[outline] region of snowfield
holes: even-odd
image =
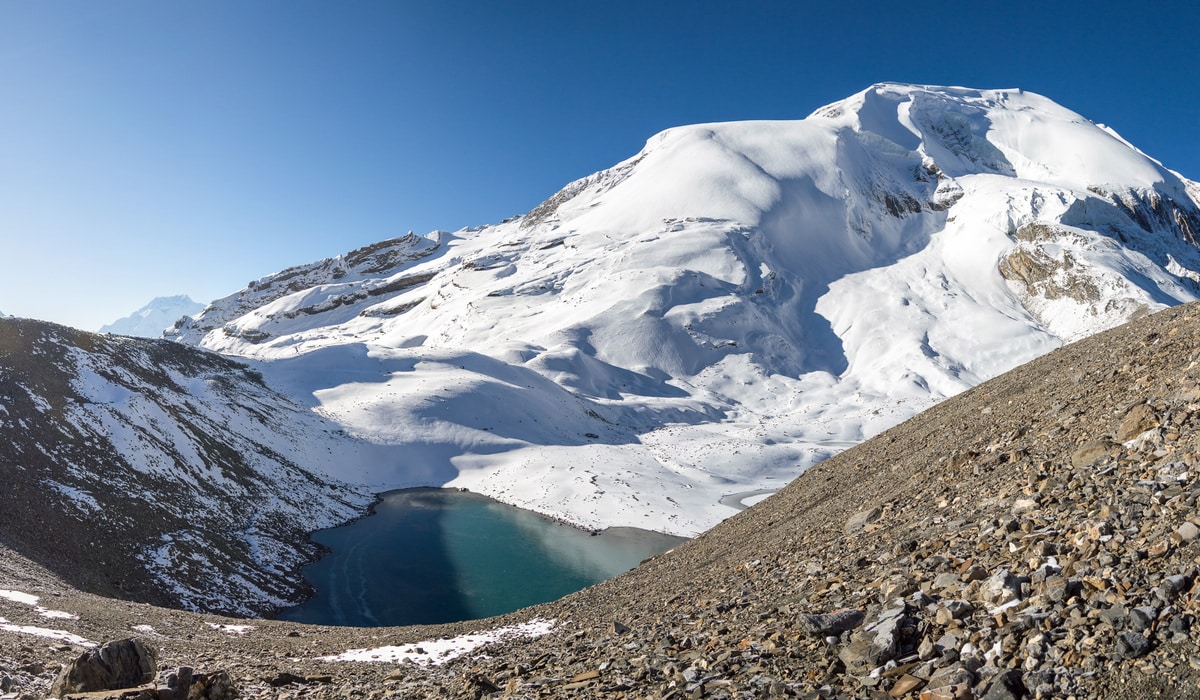
[[[635,526],[693,536],[736,512],[742,500],[778,489],[811,465],[886,429],[935,403],[1075,339],[1199,295],[1199,189],[1104,128],[1031,92],[880,84],[798,121],[712,124],[675,128],[656,135],[631,159],[572,184],[527,215],[493,226],[405,237],[263,278],[168,331],[175,340],[251,360],[270,386],[290,394],[345,433],[329,440],[318,472],[375,490],[419,485],[463,487],[588,527]]]

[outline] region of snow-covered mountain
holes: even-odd
[[[0,536],[4,544],[38,561],[84,590],[163,604],[231,614],[263,613],[300,600],[305,587],[298,570],[320,549],[304,536],[311,529],[338,524],[360,513],[373,499],[371,492],[340,482],[332,473],[345,461],[370,458],[370,446],[350,441],[332,424],[264,384],[260,375],[242,363],[167,341],[91,334],[35,320],[0,319],[0,477]]]
[[[270,385],[288,387],[349,433],[392,451],[394,458],[339,473],[346,480],[377,488],[432,483],[462,486],[588,526],[633,525],[692,535],[731,514],[744,495],[778,488],[810,465],[905,419],[932,404],[1077,338],[1200,295],[1200,187],[1158,164],[1111,130],[1028,92],[880,84],[797,121],[711,124],[675,128],[656,135],[631,159],[569,185],[528,214],[496,225],[397,239],[263,278],[178,325],[168,336],[218,352],[259,360]]]
[[[140,337],[153,338],[162,337],[163,332],[185,317],[195,314],[203,309],[205,305],[195,302],[186,295],[177,295],[156,298],[130,315],[114,321],[100,328],[98,332]]]

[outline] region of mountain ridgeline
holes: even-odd
[[[82,589],[117,597],[232,614],[260,614],[299,600],[306,590],[297,569],[319,552],[304,534],[316,526],[337,524],[359,513],[374,497],[313,470],[323,463],[314,457],[319,436],[331,429],[305,409],[263,384],[261,375],[244,364],[171,342],[98,335],[32,320],[0,318],[0,425],[0,458],[6,485],[0,492],[0,543],[35,560]]]
[[[587,527],[635,526],[693,537],[734,514],[743,497],[777,490],[808,468],[956,394],[1074,340],[1200,296],[1200,189],[1104,128],[1040,96],[1024,92],[880,84],[797,121],[697,125],[664,131],[624,163],[570,184],[527,215],[491,226],[398,238],[262,278],[176,324],[162,341],[94,335],[30,321],[0,319],[5,468],[14,484],[0,513],[4,542],[88,590],[201,610],[243,614],[267,612],[296,600],[306,590],[297,567],[317,554],[300,534],[361,515],[375,491],[412,486],[460,486]]]
[[[168,337],[218,352],[267,361],[291,378],[350,353],[355,372],[309,373],[302,390],[319,397],[317,410],[352,434],[404,449],[409,468],[589,527],[635,523],[685,536],[701,532],[732,513],[720,500],[730,494],[776,489],[805,468],[944,399],[1068,342],[1200,295],[1200,188],[1132,147],[1112,131],[1031,92],[880,84],[797,121],[706,124],[665,130],[627,161],[570,184],[528,214],[493,226],[399,238],[260,279],[176,326]],[[409,475],[390,467],[347,478],[401,484]],[[356,373],[389,377],[364,384]]]

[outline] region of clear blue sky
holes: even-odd
[[[530,209],[566,183],[633,155],[651,135],[670,126],[719,120],[799,118],[881,80],[1032,90],[1113,128],[1154,158],[1194,179],[1200,179],[1200,12],[1189,3],[1073,2],[669,2],[606,0],[602,2],[209,0],[0,1],[0,310],[92,329],[134,310],[154,296],[185,293],[202,302],[234,292],[254,278],[400,234],[491,223]]]

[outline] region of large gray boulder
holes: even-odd
[[[58,697],[71,693],[79,693],[130,688],[150,682],[154,679],[157,668],[157,653],[136,638],[106,642],[98,648],[85,651],[61,670],[51,689],[51,695]]]

